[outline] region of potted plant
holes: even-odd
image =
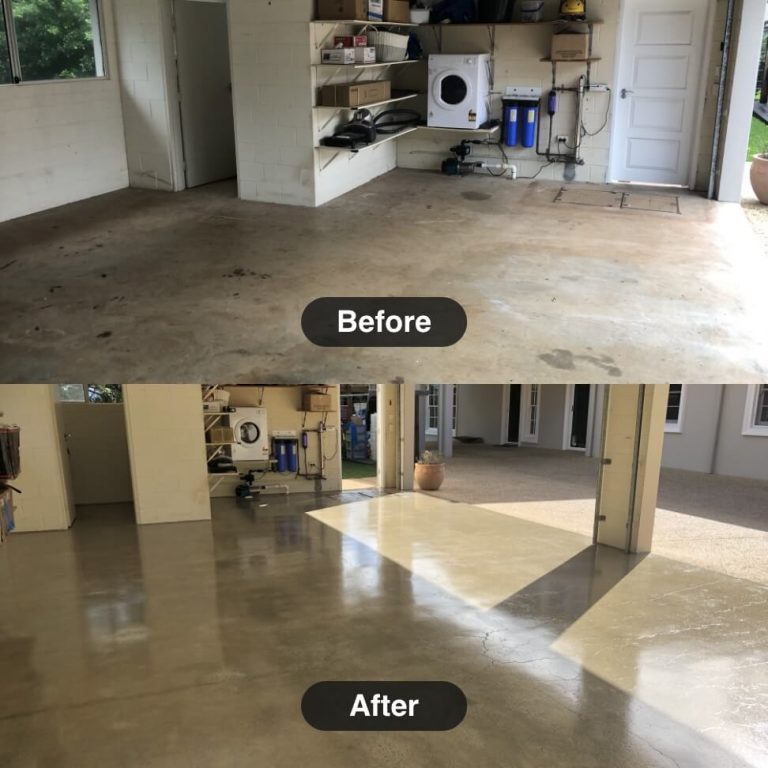
[[[434,491],[439,490],[445,478],[445,464],[439,453],[429,450],[425,450],[415,465],[415,479],[420,489],[426,491]]]
[[[754,155],[750,171],[750,178],[751,184],[756,196],[761,203],[768,205],[768,147],[766,147],[763,152]]]

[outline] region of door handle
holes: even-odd
[[[621,88],[620,95],[622,99],[626,99],[629,94],[633,94],[635,92],[633,91],[625,88]]]

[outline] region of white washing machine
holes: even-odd
[[[490,74],[491,58],[489,54],[430,55],[428,65],[429,76],[428,97],[428,126],[445,128],[474,129],[488,121],[490,108]]]
[[[240,461],[259,461],[268,460],[270,456],[270,448],[266,409],[255,407],[238,407],[230,419],[234,434],[234,443],[232,447],[232,458],[235,462]]]

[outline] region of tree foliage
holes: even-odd
[[[92,19],[89,0],[3,0],[12,3],[13,17],[23,80],[32,80],[87,77],[96,76],[96,66],[93,43],[92,22],[96,24],[97,19]],[[2,67],[8,67],[7,52],[0,63],[0,80],[9,81],[9,77],[4,78]],[[0,43],[0,55],[7,49],[7,43],[4,38]]]

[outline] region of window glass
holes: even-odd
[[[680,419],[680,414],[682,399],[682,384],[670,384],[669,395],[666,414],[666,422],[669,424],[677,424]]]
[[[110,384],[106,385],[92,384],[88,384],[88,400],[92,403],[123,403],[122,385]]]
[[[64,384],[58,386],[59,396],[62,402],[85,402],[84,384]]]
[[[26,81],[82,78],[102,75],[99,26],[96,0],[11,0],[13,18],[21,70],[21,80]]]
[[[756,417],[756,426],[768,426],[768,384],[764,384],[759,387],[758,393]]]
[[[106,385],[100,384],[64,384],[58,386],[60,401],[67,402],[114,403],[123,403],[122,385],[110,384]]]
[[[0,3],[0,84],[7,84],[13,82],[13,78],[10,63],[10,56],[5,21],[4,15],[2,12],[2,6]]]

